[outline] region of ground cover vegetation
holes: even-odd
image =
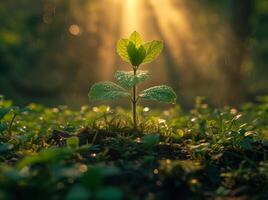
[[[195,106],[189,111],[183,111],[179,105],[161,111],[144,107],[138,107],[140,122],[134,135],[132,117],[132,112],[121,108],[111,108],[107,106],[83,106],[79,111],[74,111],[65,106],[50,108],[35,104],[30,104],[25,109],[14,106],[12,102],[1,97],[0,102],[0,199],[149,199],[222,199],[226,198],[239,199],[267,199],[268,175],[268,120],[268,97],[260,98],[258,104],[245,104],[239,108],[226,107],[220,108],[212,108],[206,104],[203,98],[197,98]]]

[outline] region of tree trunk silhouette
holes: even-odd
[[[242,66],[244,57],[247,52],[247,40],[250,34],[250,19],[252,11],[252,0],[231,0],[231,23],[232,35],[230,41],[226,41],[226,52],[224,56],[221,61],[222,67],[221,69],[226,79],[226,86],[228,91],[226,99],[227,103],[229,103],[233,105],[237,105],[242,102],[249,100],[248,92],[243,82],[244,80],[242,70]]]

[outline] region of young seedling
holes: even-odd
[[[148,79],[149,75],[148,71],[139,70],[140,65],[151,62],[157,58],[163,48],[163,42],[154,40],[149,42],[144,43],[139,33],[133,32],[128,39],[120,39],[117,44],[117,52],[122,59],[127,62],[131,64],[132,71],[117,71],[115,74],[115,78],[118,84],[111,82],[100,82],[93,85],[90,90],[89,94],[89,98],[91,102],[101,100],[114,100],[125,97],[128,97],[132,103],[133,120],[133,124],[135,131],[137,128],[137,104],[140,99],[156,100],[161,102],[174,103],[176,102],[176,94],[172,88],[168,86],[164,85],[156,86],[149,88],[139,93],[137,91],[137,85],[143,82]]]

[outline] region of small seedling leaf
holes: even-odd
[[[134,43],[132,44],[134,44],[136,48],[138,48],[142,45],[143,41],[141,36],[138,32],[134,31],[129,38],[129,41],[132,42]]]
[[[138,84],[143,82],[148,79],[149,75],[148,71],[144,71],[138,70],[135,76],[133,71],[118,71],[115,73],[115,77],[118,83],[119,84],[123,87],[128,88],[132,88],[134,86],[138,85]]]
[[[144,64],[145,63],[149,63],[156,59],[158,57],[161,52],[163,48],[163,46],[164,46],[162,41],[154,41],[156,40],[149,42],[144,44],[143,46],[144,46],[146,52],[146,56],[142,63]]]
[[[91,88],[89,93],[89,97],[90,101],[107,100],[115,100],[124,97],[130,96],[130,93],[127,91],[122,87],[112,82],[101,82],[94,84]]]
[[[119,56],[125,61],[129,63],[131,63],[130,60],[129,55],[127,49],[129,41],[128,39],[120,39],[117,44],[117,49],[116,49]]]
[[[117,44],[117,52],[121,58],[125,61],[129,63],[133,66],[138,66],[142,64],[151,62],[156,59],[161,52],[163,48],[163,42],[154,40],[150,42],[143,44],[143,42],[142,38],[139,33],[135,31],[131,35],[128,39],[121,39]]]
[[[145,90],[141,92],[141,94],[139,96],[144,99],[160,101],[161,102],[171,103],[175,103],[176,99],[176,94],[172,88],[168,86],[164,85],[160,85],[162,86],[155,86]]]
[[[128,43],[127,50],[130,61],[133,67],[134,66],[138,66],[142,63],[146,56],[146,51],[143,45],[138,46],[140,47],[135,47],[137,46],[131,41]]]

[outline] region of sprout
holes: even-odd
[[[132,71],[116,71],[115,76],[117,83],[109,82],[108,81],[96,83],[91,87],[89,94],[89,99],[92,103],[93,101],[106,100],[116,100],[125,97],[129,98],[132,103],[133,122],[134,130],[138,129],[137,128],[137,104],[140,99],[155,100],[161,102],[172,103],[176,103],[176,95],[174,91],[171,87],[165,85],[155,86],[147,89],[138,93],[137,86],[148,79],[149,75],[149,71],[138,70],[142,64],[149,63],[156,59],[162,51],[163,47],[163,42],[154,40],[149,42],[144,42],[138,32],[133,32],[128,39],[120,39],[117,44],[117,52],[122,59],[127,62],[131,65]],[[148,109],[144,109],[144,113],[150,110]]]

